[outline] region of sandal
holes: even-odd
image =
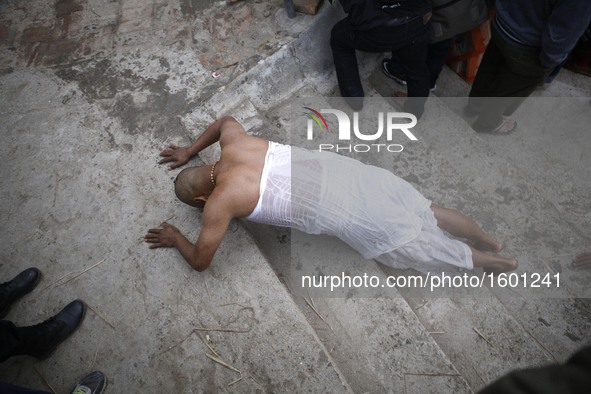
[[[517,122],[512,119],[504,119],[502,123],[497,127],[493,129],[489,130],[485,130],[474,128],[475,131],[479,133],[483,133],[499,135],[507,135],[512,133],[517,127]]]

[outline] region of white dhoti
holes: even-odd
[[[436,270],[452,271],[458,268],[472,268],[471,250],[464,243],[448,238],[438,226],[430,206],[432,204],[407,182],[384,169],[364,164],[354,159],[328,152],[315,152],[270,142],[261,178],[260,195],[256,208],[247,218],[252,221],[279,226],[292,227],[310,234],[326,234],[336,236],[348,244],[365,257],[396,268],[413,268],[424,272]]]

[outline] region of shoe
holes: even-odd
[[[105,375],[100,371],[95,371],[90,373],[83,378],[78,382],[76,386],[71,392],[71,394],[99,394],[103,393],[105,388],[107,384],[107,380]]]
[[[406,77],[402,71],[394,70],[394,66],[393,68],[392,65],[391,59],[383,59],[382,64],[382,70],[385,75],[390,78],[394,80],[401,85],[407,86]],[[435,82],[430,88],[430,92],[433,92],[438,88]]]
[[[29,355],[41,360],[50,356],[60,344],[70,336],[80,325],[85,316],[86,306],[81,300],[75,300],[62,309],[59,313],[43,322],[34,326],[20,328],[25,331],[23,332],[25,347],[18,353]]]
[[[395,71],[390,65],[391,65],[391,60],[393,59],[383,59],[382,62],[382,70],[385,75],[389,78],[393,79],[394,80],[398,83],[402,85],[407,85],[406,79],[404,74],[400,72]]]
[[[20,273],[10,281],[0,284],[0,318],[5,317],[8,313],[12,304],[13,303],[34,289],[41,278],[41,271],[36,268],[28,268]]]

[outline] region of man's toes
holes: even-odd
[[[581,253],[577,255],[576,255],[574,259],[573,260],[573,265],[578,268],[587,267],[591,267],[591,253]]]

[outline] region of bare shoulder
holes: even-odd
[[[220,139],[219,141],[222,146],[230,144],[242,139],[248,137],[248,135],[242,124],[235,119],[235,118],[231,116],[227,116],[222,119],[220,127]]]
[[[227,215],[233,218],[239,218],[248,216],[254,209],[257,203],[259,196],[260,175],[253,171],[248,170],[242,166],[238,166],[228,170],[223,176],[219,176],[216,187],[206,203],[205,210],[216,216],[222,216]]]
[[[267,144],[265,140],[248,134],[241,123],[231,116],[224,117],[221,125],[220,138],[220,146],[225,149],[231,146],[238,146],[242,149],[254,149],[261,148],[266,149]]]

